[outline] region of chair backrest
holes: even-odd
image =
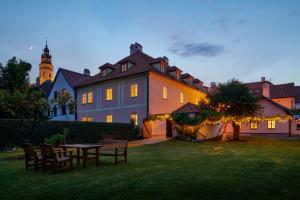
[[[34,158],[36,157],[36,153],[34,149],[33,148],[32,144],[28,143],[24,143],[26,144],[23,144],[24,154],[25,152],[25,157],[26,159],[30,158]]]
[[[99,141],[99,145],[101,145],[101,149],[110,150],[114,150],[116,148],[127,148],[128,142],[127,140],[115,140],[107,139],[105,140],[101,140]]]
[[[54,150],[52,146],[47,144],[44,144],[39,147],[41,147],[41,151],[43,158],[47,159],[48,158],[54,158],[52,157],[56,154],[54,154]]]

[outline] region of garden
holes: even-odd
[[[24,153],[19,149],[13,153],[0,153],[0,191],[1,199],[121,199],[253,199],[300,199],[299,189],[300,185],[300,140],[247,138],[242,137],[240,142],[221,142],[213,141],[197,143],[173,140],[159,144],[128,148],[128,164],[113,165],[112,158],[100,158],[100,164],[97,168],[93,161],[88,162],[89,166],[86,170],[80,165],[75,164],[72,172],[62,172],[54,175],[52,171],[45,172],[30,170],[25,170],[24,160],[14,160],[16,156]]]

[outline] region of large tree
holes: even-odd
[[[222,118],[224,123],[231,123],[233,127],[233,140],[239,140],[240,128],[239,123],[243,121],[243,119],[251,117],[255,117],[260,111],[260,106],[258,100],[258,98],[251,93],[249,88],[244,84],[237,80],[231,80],[226,83],[218,85],[217,90],[211,95],[210,100],[211,105],[218,111]]]

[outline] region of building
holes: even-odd
[[[54,79],[53,71],[52,58],[52,57],[49,50],[47,45],[47,41],[46,40],[46,45],[44,49],[43,54],[41,56],[41,61],[39,65],[39,85],[42,85],[45,81],[50,80],[52,83]]]
[[[90,77],[90,73],[88,69],[84,69],[84,73],[80,73],[61,68],[59,68],[57,72],[53,83],[50,89],[49,93],[48,98],[47,98],[50,105],[48,116],[50,120],[71,121],[77,120],[76,119],[76,110],[70,106],[64,105],[63,106],[59,105],[57,101],[60,96],[63,95],[69,94],[71,98],[71,100],[75,100],[76,98],[76,92],[74,88],[80,83]]]
[[[300,134],[300,123],[288,118],[292,118],[290,110],[294,108],[299,108],[300,100],[300,91],[299,86],[295,86],[294,83],[280,84],[276,85],[270,82],[271,81],[266,81],[264,77],[262,77],[260,82],[246,83],[253,94],[257,95],[260,99],[259,102],[262,108],[261,117],[267,118],[266,120],[259,122],[241,123],[240,128],[240,132],[246,134],[285,134],[289,135],[296,134]],[[226,129],[226,133],[232,133],[232,126],[228,125]]]
[[[78,120],[84,121],[117,122],[128,123],[132,118],[139,127],[144,127],[149,116],[164,116],[168,115],[178,108],[188,102],[197,103],[206,98],[206,93],[203,89],[203,83],[189,74],[182,74],[182,72],[178,67],[169,65],[169,61],[167,57],[162,57],[154,58],[144,53],[140,44],[136,43],[130,46],[130,55],[122,59],[114,64],[106,63],[99,67],[100,72],[84,81],[76,86]],[[166,120],[154,120],[149,122],[144,133],[162,135],[166,134]]]

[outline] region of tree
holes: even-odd
[[[225,123],[231,123],[233,127],[233,140],[239,140],[240,129],[239,122],[243,121],[243,119],[251,117],[255,117],[259,113],[261,108],[258,101],[258,98],[251,93],[249,88],[244,84],[237,80],[233,79],[223,84],[219,84],[217,89],[215,93],[211,95],[210,100],[211,105],[218,111],[221,116],[222,121]]]
[[[0,80],[0,89],[8,90],[7,91],[12,94],[17,90],[21,92],[25,92],[24,91],[29,84],[29,73],[31,69],[31,64],[21,60],[17,61],[16,57],[12,57],[14,58],[9,59],[6,65],[7,66],[4,66],[0,65],[0,75],[1,73]]]
[[[50,101],[52,105],[53,108],[53,104],[55,104],[59,106],[59,108],[63,110],[64,108],[66,112],[66,110],[67,106],[69,109],[69,113],[72,114],[74,113],[76,108],[77,104],[75,100],[68,92],[64,92],[64,94],[62,94],[58,93],[58,95],[57,99],[54,99]]]

